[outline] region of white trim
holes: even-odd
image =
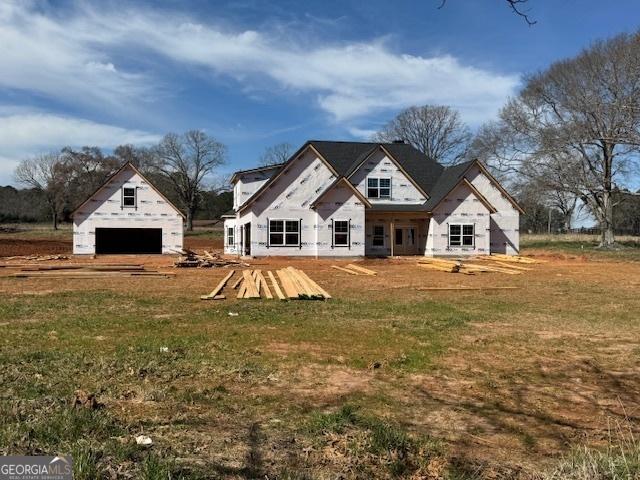
[[[137,207],[137,187],[133,186],[127,186],[123,185],[121,188],[121,206],[123,209],[126,208],[132,208],[136,209]],[[125,198],[131,198],[131,195],[125,195],[125,190],[133,190],[133,205],[125,205]]]

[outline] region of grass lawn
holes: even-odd
[[[0,278],[0,455],[73,453],[77,478],[205,479],[214,478],[421,478],[466,479],[499,478],[581,478],[565,470],[577,448],[606,449],[617,427],[636,432],[640,405],[639,295],[640,263],[620,262],[595,251],[586,258],[564,258],[572,251],[548,245],[528,251],[544,261],[522,275],[461,276],[418,269],[411,260],[368,260],[364,265],[379,272],[378,277],[350,276],[329,267],[339,262],[274,259],[256,259],[256,267],[267,271],[289,264],[303,269],[335,297],[327,302],[245,300],[201,301],[198,296],[210,290],[227,270],[180,269],[174,279],[115,279],[69,280]],[[488,285],[515,285],[518,290],[424,292],[418,286]],[[92,410],[71,406],[76,389],[95,394],[103,408]],[[154,445],[146,448],[135,443],[136,435],[149,435]],[[639,473],[628,454],[619,470]],[[171,259],[147,259],[156,266],[171,264]]]

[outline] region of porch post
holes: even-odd
[[[394,255],[394,246],[395,238],[394,223],[392,219],[390,222],[390,230],[389,234],[390,242],[390,247],[391,257],[395,256]]]

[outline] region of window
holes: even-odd
[[[123,187],[122,192],[122,207],[136,207],[136,188],[131,188]]]
[[[334,246],[340,247],[341,246],[349,246],[349,221],[343,220],[335,220],[333,226]]]
[[[371,177],[367,179],[367,194],[368,198],[391,198],[391,178],[381,178]]]
[[[374,225],[373,228],[373,234],[372,245],[378,247],[384,247],[384,225]]]
[[[228,227],[227,230],[227,245],[230,246],[234,246],[235,242],[234,227]]]
[[[449,246],[474,246],[474,224],[449,224]]]
[[[297,220],[270,220],[269,225],[269,246],[300,246],[300,222]]]

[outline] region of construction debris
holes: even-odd
[[[176,275],[172,272],[162,272],[155,270],[148,270],[143,265],[133,264],[78,264],[45,265],[29,264],[12,265],[13,268],[19,268],[19,271],[5,276],[7,277],[24,278],[54,278],[79,279],[125,277],[143,276],[148,277],[171,277]]]
[[[515,264],[534,264],[539,262],[537,260],[526,257],[510,256],[499,254],[488,256],[471,257],[471,261],[481,261],[488,260],[487,264],[469,263],[467,259],[449,260],[438,258],[426,258],[418,261],[418,266],[427,269],[452,273],[460,273],[468,275],[473,275],[477,273],[486,273],[488,272],[501,273],[512,275],[519,275],[532,269]]]
[[[279,300],[296,299],[330,299],[331,295],[314,281],[303,271],[292,267],[288,267],[275,272],[280,281],[280,286],[275,276],[270,270],[265,277],[261,270],[243,270],[239,279],[231,286],[231,290],[238,289],[236,296],[237,299],[257,298],[274,299],[274,293]],[[204,300],[221,300],[227,297],[222,293],[224,288],[233,276],[235,270],[223,278],[211,293],[199,297]]]
[[[203,256],[193,250],[183,249],[176,252],[181,254],[181,257],[175,262],[174,266],[182,268],[209,268],[222,267],[251,266],[248,264],[234,259],[224,258],[219,254],[213,254],[205,250]]]
[[[348,264],[344,267],[334,265],[330,267],[347,273],[353,275],[377,275],[377,272],[357,265],[352,264]]]
[[[2,257],[2,261],[7,261],[20,260],[27,261],[36,261],[38,262],[43,261],[64,260],[68,260],[70,257],[63,255],[31,255],[27,256],[18,256]],[[14,266],[11,264],[0,264],[0,267],[9,267]]]

